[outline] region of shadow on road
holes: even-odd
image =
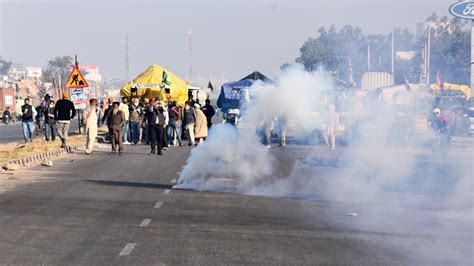
[[[174,186],[170,184],[161,184],[145,183],[133,182],[121,181],[101,180],[84,180],[87,182],[96,184],[100,185],[113,186],[134,187],[139,188],[149,188],[166,189],[170,189]]]

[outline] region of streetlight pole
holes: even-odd
[[[186,36],[188,36],[188,62],[189,66],[188,71],[188,75],[187,79],[188,81],[188,85],[190,85],[192,81],[192,44],[192,33],[190,30],[186,32]]]

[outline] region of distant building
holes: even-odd
[[[21,80],[26,79],[26,70],[23,64],[15,63],[11,65],[11,67],[8,74],[12,80]]]
[[[37,80],[41,79],[42,75],[42,68],[38,67],[26,67],[25,70],[26,74],[26,78],[39,79]]]

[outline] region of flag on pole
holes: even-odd
[[[443,90],[443,83],[440,71],[438,70],[436,73],[436,82],[435,84],[441,89],[439,90]]]
[[[209,81],[207,88],[208,88],[213,92],[214,89],[211,82]]]
[[[407,78],[406,77],[405,75],[405,87],[407,91],[411,91],[410,83],[409,82]]]
[[[167,85],[171,85],[171,81],[170,83],[167,73],[164,71],[163,70],[162,79],[162,83]]]

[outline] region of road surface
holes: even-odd
[[[388,206],[377,212],[378,224],[372,224],[374,212],[370,205],[291,198],[278,198],[172,189],[191,149],[187,147],[173,147],[162,156],[148,155],[149,148],[145,146],[126,147],[124,156],[110,155],[106,146],[88,157],[80,152],[55,160],[52,168],[35,166],[10,174],[0,173],[4,190],[0,197],[0,265],[34,264],[55,265],[188,265],[269,264],[291,265],[312,264],[367,265],[380,264],[429,265],[472,264],[472,222],[469,230],[460,234],[451,233],[450,229],[466,226],[465,221],[439,215],[434,210],[414,207],[409,210],[410,215],[398,219],[396,208]],[[290,145],[285,148],[272,148],[281,165],[287,164],[290,159],[305,153],[307,147]],[[330,156],[324,148],[316,148],[320,157]],[[318,169],[324,172],[328,165],[318,165]],[[451,248],[438,252],[445,244]]]

